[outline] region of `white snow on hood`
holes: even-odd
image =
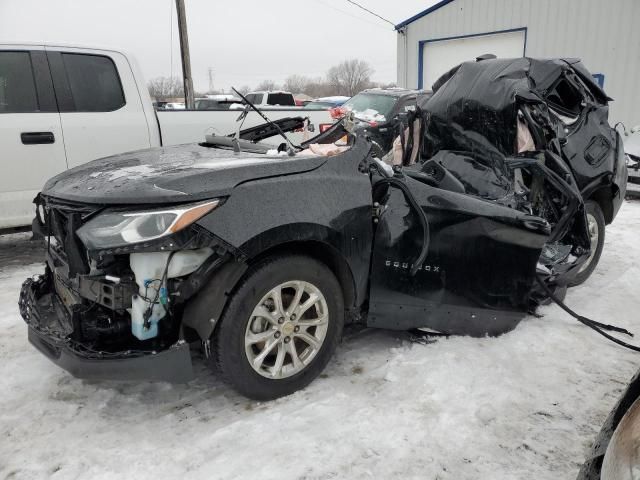
[[[267,163],[277,163],[286,161],[285,157],[289,158],[293,160],[297,157],[287,157],[287,153],[283,151],[284,155],[278,153],[276,149],[267,151],[276,153],[269,153],[265,156],[261,154],[256,154],[259,158],[226,159],[207,162],[199,162],[194,164],[194,168],[207,168],[218,170],[228,169],[240,166],[248,166],[259,165]]]
[[[154,175],[156,173],[157,169],[149,165],[138,165],[136,166],[128,166],[115,170],[111,170],[104,172],[100,171],[90,174],[90,177],[94,178],[103,177],[108,181],[112,181],[126,177],[130,179],[139,179]]]

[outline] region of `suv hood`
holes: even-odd
[[[150,204],[188,202],[229,195],[235,186],[250,180],[306,172],[320,167],[328,158],[320,156],[272,156],[245,152],[235,153],[229,150],[202,146],[197,143],[129,152],[96,160],[61,173],[48,181],[42,191],[43,195],[69,201],[93,204]]]

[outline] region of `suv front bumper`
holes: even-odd
[[[78,378],[95,380],[156,381],[164,381],[176,383],[189,382],[193,377],[193,372],[189,344],[181,340],[165,350],[157,352],[88,352],[74,347],[74,343],[70,338],[73,326],[60,299],[44,275],[34,279],[29,279],[24,282],[20,294],[20,312],[29,328],[28,336],[29,342],[54,363]]]

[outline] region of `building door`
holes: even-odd
[[[484,54],[493,54],[500,58],[508,58],[521,57],[525,55],[526,33],[525,29],[498,33],[476,35],[443,39],[427,40],[420,42],[419,59],[418,88],[430,89],[434,82],[443,74],[460,63],[473,60],[477,57]]]

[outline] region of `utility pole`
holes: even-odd
[[[209,82],[209,93],[213,93],[213,71],[211,67],[208,68]]]
[[[184,0],[176,0],[176,6],[181,55],[183,76],[183,80],[185,99],[185,107],[188,109],[194,109],[194,97],[193,84],[191,74],[191,69],[189,47],[186,19]]]

